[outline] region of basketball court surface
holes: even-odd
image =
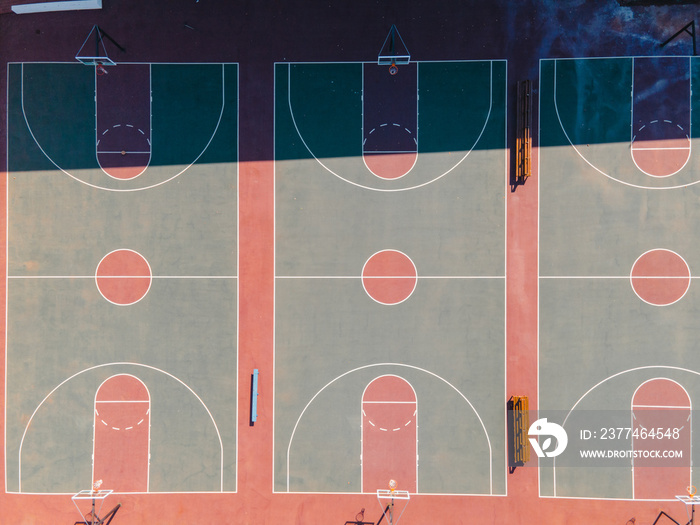
[[[341,36],[309,23],[319,45],[298,44],[309,36],[258,15],[235,5],[217,10],[206,2],[178,0],[156,25],[147,6],[107,6],[98,11],[2,16],[5,85],[4,264],[3,486],[0,523],[271,523],[320,521],[360,525],[437,522],[474,523],[693,523],[697,481],[692,465],[700,445],[693,408],[700,395],[698,245],[700,175],[697,148],[700,61],[678,47],[589,52],[533,49],[493,33],[465,48],[439,42],[444,31],[419,32],[406,13],[373,17],[346,50],[335,43],[369,19],[366,5],[335,25]],[[338,19],[300,7],[284,11],[308,23]],[[516,180],[522,136],[528,137],[527,176]],[[493,22],[505,7],[479,7],[473,15]],[[515,395],[530,400],[525,415],[512,411]],[[535,85],[524,100],[517,83],[524,79]],[[692,24],[678,34],[695,38]],[[139,30],[124,22],[132,14]]]

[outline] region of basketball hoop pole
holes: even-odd
[[[109,58],[104,41],[106,39],[116,46],[121,52],[126,52],[125,48],[118,43],[109,35],[101,29],[98,25],[94,25],[88,34],[85,40],[75,56],[75,59],[86,65],[116,65],[114,61]],[[89,48],[89,40],[94,37],[94,44],[95,48],[94,53],[89,55],[82,52],[84,49]]]
[[[390,505],[389,516],[389,524],[392,525],[393,525],[393,518],[394,504],[394,500],[393,489],[392,492],[392,496]]]
[[[98,514],[101,510],[105,500],[112,492],[112,490],[98,490],[99,485],[95,484],[91,490],[83,490],[71,497],[76,508],[81,515],[82,521],[75,522],[75,525],[109,525],[121,506],[120,502],[103,517],[101,519]],[[89,523],[76,502],[87,499],[91,500],[90,522]],[[101,500],[100,509],[96,508],[96,499]]]
[[[669,43],[684,32],[690,35],[692,39],[693,49],[693,56],[696,56],[696,46],[695,27],[694,20],[687,24],[677,32],[660,45],[661,48],[665,47]]]
[[[686,514],[688,518],[686,525],[694,525],[694,518],[695,506],[700,503],[700,497],[696,496],[695,487],[693,486],[688,487],[688,496],[676,496],[676,498],[683,503],[686,509]],[[666,512],[661,511],[652,525],[656,525],[660,518],[664,516],[671,520],[677,525],[682,525]],[[688,506],[692,507],[688,513]]]
[[[111,42],[119,49],[123,52],[127,51],[111,37],[98,26],[95,26],[96,32],[96,40],[95,44],[96,48],[96,52],[95,56],[99,56],[99,45],[102,43],[104,47],[103,41],[103,37],[105,37]]]

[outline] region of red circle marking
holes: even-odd
[[[388,403],[395,402],[416,402],[416,395],[410,384],[404,379],[398,376],[392,375],[384,375],[376,378],[367,386],[363,395],[363,402],[384,402]]]
[[[105,129],[99,137],[97,145],[97,158],[100,166],[107,175],[118,180],[129,180],[135,178],[144,173],[150,163],[151,149],[150,142],[147,134],[139,128],[128,124],[118,124]]]
[[[96,402],[120,402],[149,401],[150,397],[147,389],[142,381],[133,376],[125,374],[119,374],[106,379],[98,389],[96,396]]]
[[[667,120],[654,120],[643,125],[638,129],[632,140],[631,151],[634,162],[646,174],[653,177],[668,177],[677,173],[687,164],[691,153],[691,147],[690,138],[682,127]]]
[[[667,306],[680,300],[685,294],[689,288],[691,280],[690,270],[684,259],[675,252],[664,249],[655,249],[644,253],[636,260],[632,268],[630,278],[633,289],[640,299],[655,306]]]
[[[131,305],[141,300],[150,289],[152,278],[150,266],[143,256],[134,251],[126,249],[120,249],[109,253],[99,263],[96,272],[96,282],[98,289],[104,298],[110,302],[119,305]]]
[[[633,395],[632,408],[645,408],[663,406],[667,409],[691,409],[691,401],[687,392],[676,382],[667,378],[654,378],[640,385]]]
[[[365,290],[372,299],[381,304],[394,305],[405,301],[414,292],[417,282],[417,272],[414,264],[408,256],[396,250],[383,250],[370,257],[365,264],[362,271],[362,283]]]

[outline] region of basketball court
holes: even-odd
[[[121,64],[104,68],[76,63],[15,63],[8,66],[8,271],[6,396],[6,480],[8,492],[73,494],[100,478],[113,492],[219,492],[236,490],[237,264],[237,66],[233,64]]]
[[[505,390],[505,63],[501,61],[419,62],[399,66],[397,75],[378,63],[323,63],[277,64],[275,71],[275,247],[275,413],[274,490],[280,492],[376,492],[394,478],[410,493],[504,494],[506,489]],[[455,436],[465,436],[469,445],[455,447]]]
[[[540,494],[549,497],[672,500],[693,484],[690,465],[698,443],[690,411],[700,392],[700,376],[694,366],[700,304],[694,273],[700,265],[700,251],[692,233],[700,217],[697,210],[698,187],[697,154],[691,144],[698,121],[693,109],[699,105],[692,88],[698,79],[698,61],[691,57],[542,60],[540,87],[540,149],[539,318],[539,409],[557,411],[568,423],[569,438],[580,436],[582,428],[600,432],[602,427],[634,429],[599,445],[641,451],[655,441],[634,435],[635,428],[671,429],[671,434],[656,440],[653,449],[683,451],[683,460],[652,464],[630,458],[589,469],[574,468],[562,458],[546,461],[540,471]]]

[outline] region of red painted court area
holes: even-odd
[[[370,383],[365,390],[362,400],[362,492],[374,492],[379,489],[387,489],[391,480],[401,480],[401,489],[413,493],[417,492],[417,440],[418,412],[416,395],[410,384],[399,376],[381,376]]]
[[[593,3],[562,7],[560,2],[501,6],[491,3],[439,2],[423,6],[354,4],[333,9],[302,3],[267,6],[178,0],[148,4],[127,0],[96,11],[16,15],[4,4],[0,21],[4,61],[70,61],[90,26],[98,19],[129,51],[114,58],[146,63],[161,61],[240,61],[240,160],[238,168],[238,288],[231,300],[238,302],[237,408],[226,415],[236,419],[237,488],[235,492],[149,494],[149,427],[152,415],[150,394],[138,377],[118,373],[102,383],[94,398],[94,476],[116,492],[105,500],[105,508],[123,504],[113,524],[194,523],[353,523],[362,510],[365,521],[377,524],[382,515],[373,490],[387,486],[389,472],[400,475],[399,489],[418,491],[416,435],[423,406],[408,382],[397,376],[382,376],[368,383],[362,401],[362,476],[365,494],[283,494],[273,492],[273,410],[275,278],[275,171],[273,135],[273,62],[283,60],[349,61],[372,58],[387,30],[387,19],[396,20],[410,47],[423,59],[508,58],[509,94],[516,79],[537,77],[537,60],[542,56],[617,55],[659,51],[655,40],[652,49],[617,49],[620,41],[646,42],[673,32],[696,15],[692,9],[676,5],[677,13],[643,28],[644,39],[623,39],[605,23],[586,49],[567,49],[565,35],[577,34],[567,23],[595,20]],[[540,498],[538,469],[531,464],[516,468],[507,476],[507,496],[416,495],[409,501],[400,523],[506,523],[517,525],[600,523],[650,525],[662,509],[685,523],[686,507],[679,502]],[[511,395],[527,395],[533,408],[538,403],[538,136],[533,137],[532,177],[504,197],[507,201],[506,329],[507,373],[503,404]],[[136,100],[124,96],[135,86],[145,88],[148,75],[143,66],[107,68],[114,92],[110,93],[99,76],[95,139],[99,166],[111,177],[125,181],[143,175],[151,160],[150,102],[139,88]],[[641,255],[630,272],[631,287],[644,300],[659,307],[679,301],[691,284],[690,269],[679,254],[662,248]],[[105,299],[121,307],[137,303],[147,295],[153,280],[149,255],[125,248],[107,254],[95,267],[95,284]],[[388,246],[367,261],[361,275],[366,292],[378,303],[393,304],[406,300],[421,283],[411,257]],[[650,135],[653,116],[630,147],[635,162],[652,176],[665,178],[684,164],[692,151],[675,121],[659,125],[663,133]],[[384,123],[386,138],[362,151],[367,167],[380,178],[400,178],[411,170],[416,156],[404,143],[414,128],[389,116],[364,128],[365,137],[377,138]],[[74,523],[78,517],[68,493],[45,495],[8,493],[6,475],[0,497],[0,523]],[[684,425],[690,410],[688,394],[662,378],[642,385],[632,399],[632,412],[647,425]],[[666,497],[685,492],[687,464],[646,476],[640,463],[634,474],[635,492],[657,498],[660,484]],[[250,424],[250,374],[256,368],[260,373],[257,422]],[[1,214],[0,239],[8,246],[7,215]],[[0,195],[7,210],[8,179],[0,176]],[[0,284],[6,299],[14,283],[4,278]],[[8,276],[7,250],[1,251],[0,263]],[[0,388],[3,405],[16,402]],[[646,418],[662,404],[662,414],[647,422]],[[412,71],[400,66],[396,81]],[[510,123],[514,104],[509,95],[508,116]],[[509,152],[514,143],[509,123]],[[0,133],[7,144],[6,128]],[[214,165],[219,159],[205,158]]]
[[[136,377],[122,374],[110,378],[102,384],[97,392],[95,400],[94,448],[93,479],[102,481],[105,486],[116,492],[148,492],[150,444],[150,396],[144,384]]]

